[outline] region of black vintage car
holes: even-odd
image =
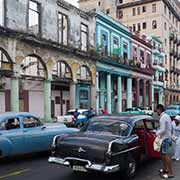
[[[96,171],[106,173],[110,173],[114,172],[119,171],[128,178],[132,178],[136,173],[137,163],[144,157],[159,157],[159,154],[153,150],[153,142],[155,138],[155,130],[158,126],[158,121],[155,121],[152,117],[145,115],[119,116],[120,115],[109,115],[105,116],[99,116],[95,117],[89,121],[87,125],[79,132],[71,135],[57,136],[53,140],[51,156],[49,158],[49,163],[55,163],[66,166],[71,167],[75,171],[87,172]]]

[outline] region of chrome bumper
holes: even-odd
[[[100,164],[95,164],[90,162],[90,161],[82,159],[74,158],[69,157],[64,159],[53,157],[49,157],[48,162],[50,163],[54,163],[66,166],[68,167],[71,166],[70,160],[74,160],[82,162],[86,162],[87,163],[84,168],[88,171],[97,171],[105,173],[111,173],[116,172],[120,170],[120,166],[119,165],[107,166],[103,164],[104,165]]]

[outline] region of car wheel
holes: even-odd
[[[136,175],[137,163],[135,159],[130,155],[129,155],[127,159],[126,165],[125,168],[125,177],[126,179],[130,179],[134,177]]]

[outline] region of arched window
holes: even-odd
[[[34,56],[27,56],[23,61],[21,65],[21,74],[25,76],[38,77],[45,78],[45,73],[46,71],[44,66],[40,60],[40,59]]]
[[[78,80],[91,81],[92,79],[91,74],[89,68],[85,66],[81,66],[77,72],[77,78]]]
[[[0,48],[0,69],[3,70],[12,70],[12,63],[10,59],[7,55],[5,51],[4,50]]]
[[[53,76],[54,75],[61,78],[70,78],[68,79],[72,78],[72,74],[70,66],[65,62],[63,61],[58,61],[56,64],[55,68],[53,72]]]

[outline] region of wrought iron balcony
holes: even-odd
[[[169,37],[171,41],[174,40],[174,34],[172,33],[170,33]]]

